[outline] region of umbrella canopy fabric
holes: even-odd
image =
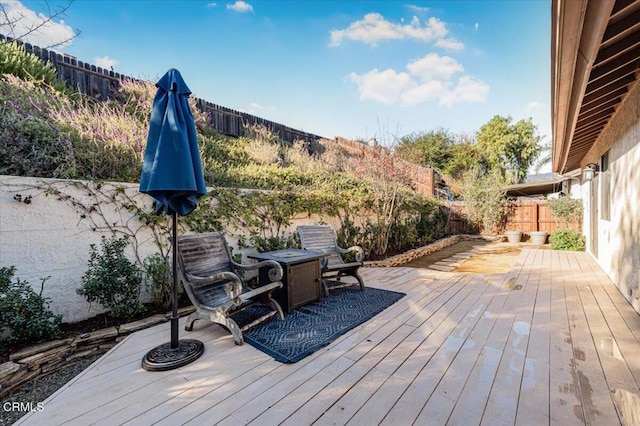
[[[187,100],[191,92],[177,69],[171,69],[156,83],[157,91],[153,104],[139,190],[152,196],[157,202],[156,214],[169,214],[176,213],[181,216],[188,215],[197,205],[197,199],[207,192],[203,175],[194,120]]]

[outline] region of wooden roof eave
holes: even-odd
[[[614,7],[614,0],[590,0],[570,1],[552,0],[552,101],[554,106],[552,116],[553,146],[553,172],[564,173],[573,134],[592,66],[597,56],[602,38],[607,27],[608,19]]]

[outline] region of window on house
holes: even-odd
[[[601,179],[602,203],[601,214],[601,218],[605,220],[610,220],[610,209],[611,199],[610,195],[611,191],[611,172],[609,166],[609,150],[603,154],[600,161]]]

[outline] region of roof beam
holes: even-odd
[[[620,96],[603,103],[594,103],[588,108],[581,108],[580,113],[577,120],[580,120],[592,113],[601,111],[610,107],[615,107],[621,100]]]
[[[598,54],[596,58],[594,67],[600,66],[601,64],[605,63],[626,52],[640,46],[640,31],[638,31],[633,34],[601,50]]]
[[[616,110],[612,107],[601,111],[597,111],[590,115],[588,115],[579,120],[576,125],[576,129],[579,129],[587,123],[594,120],[598,120],[604,117],[610,117]]]
[[[594,130],[600,127],[605,125],[607,121],[606,119],[600,119],[600,120],[589,123],[578,129],[577,128],[573,138],[575,140],[576,140],[585,135],[589,134]]]
[[[622,67],[631,63],[635,65],[640,57],[640,45],[632,50],[625,53],[613,60],[604,64],[597,64],[593,69],[590,77],[592,81],[593,80],[597,79]]]
[[[605,43],[611,39],[615,37],[621,37],[626,34],[634,32],[637,27],[640,26],[640,9],[621,19],[617,22],[609,26],[606,30],[602,39],[603,43]]]
[[[627,76],[622,78],[603,86],[592,92],[588,94],[585,94],[583,102],[585,104],[601,99],[612,93],[622,88],[626,89],[626,86],[634,82],[635,80],[634,76]]]
[[[629,80],[630,77],[631,82],[635,81],[635,69],[630,72],[625,72],[625,69],[619,69],[611,73],[605,78],[600,79],[589,83],[585,90],[585,96],[595,92],[603,88],[606,88],[611,91],[611,87],[615,87],[619,86],[626,85],[624,82]]]
[[[636,1],[634,0],[617,0],[615,5],[612,11],[612,18],[615,18],[618,14],[626,9],[630,6]]]
[[[577,133],[573,139],[572,147],[572,151],[575,151],[578,144],[586,139],[591,139],[595,140],[599,135],[601,131],[605,128],[607,123],[608,123],[608,119],[604,119],[599,121],[589,128]],[[574,143],[577,146],[573,146]]]
[[[609,93],[601,98],[592,100],[591,102],[584,102],[582,106],[584,108],[590,108],[594,105],[598,103],[606,102],[617,97],[620,97],[628,92],[627,87],[622,87],[610,93]]]

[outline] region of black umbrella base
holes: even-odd
[[[164,371],[174,369],[188,364],[199,358],[204,352],[204,344],[197,340],[189,339],[179,340],[178,348],[172,349],[170,342],[163,344],[149,351],[144,357],[142,361],[142,368],[148,371]]]

